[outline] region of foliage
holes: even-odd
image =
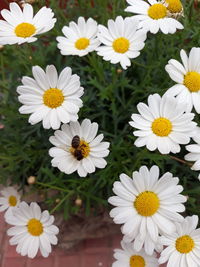
[[[139,102],[146,102],[149,94],[156,93],[163,94],[173,83],[166,72],[165,67],[169,59],[174,58],[179,59],[179,53],[182,48],[188,51],[194,46],[199,46],[199,31],[200,25],[199,14],[200,8],[194,8],[193,1],[184,2],[186,16],[182,19],[185,29],[172,35],[165,35],[160,33],[156,35],[148,34],[146,45],[139,58],[132,60],[132,65],[127,71],[122,71],[119,67],[106,62],[94,52],[82,58],[70,56],[62,57],[56,46],[56,36],[62,35],[61,28],[72,20],[76,21],[79,16],[92,17],[102,24],[106,24],[109,18],[114,18],[118,15],[129,16],[124,10],[127,2],[115,0],[95,0],[93,8],[89,0],[68,1],[65,9],[60,9],[57,0],[52,0],[49,5],[54,11],[58,20],[54,29],[38,38],[37,42],[30,44],[6,46],[0,52],[1,71],[0,72],[1,104],[0,108],[1,122],[4,126],[0,131],[1,148],[0,153],[0,182],[4,184],[9,183],[18,184],[23,190],[29,176],[36,176],[37,180],[36,184],[29,186],[32,191],[42,190],[45,195],[45,203],[53,211],[64,211],[64,218],[68,218],[72,214],[79,212],[80,207],[74,203],[77,198],[82,199],[82,208],[86,213],[97,212],[100,207],[107,205],[107,199],[112,193],[112,185],[114,181],[118,180],[119,174],[123,172],[129,175],[143,165],[151,166],[156,163],[160,168],[162,173],[169,171],[180,178],[181,183],[185,188],[184,194],[189,195],[187,206],[188,214],[200,214],[198,207],[199,203],[200,185],[197,179],[198,173],[191,170],[187,163],[177,161],[174,156],[183,159],[186,152],[183,146],[180,155],[160,155],[158,151],[150,152],[145,148],[138,148],[134,146],[135,137],[131,134],[133,129],[128,125],[132,112],[137,112],[136,107]],[[51,145],[48,138],[53,134],[53,130],[43,130],[41,123],[31,126],[28,122],[28,116],[19,114],[18,109],[20,105],[17,99],[16,87],[20,84],[21,76],[32,76],[31,67],[37,64],[44,68],[49,64],[54,64],[60,72],[66,66],[70,66],[81,78],[81,83],[85,90],[83,99],[84,105],[79,114],[80,120],[88,118],[99,123],[99,131],[105,135],[105,140],[111,143],[111,153],[107,159],[108,164],[105,169],[99,170],[85,178],[81,178],[76,174],[66,175],[55,168],[51,168],[51,159],[47,152]],[[57,193],[53,197],[48,196],[49,189],[55,189]],[[37,10],[44,2],[40,1],[33,6]],[[196,114],[195,120],[199,123],[199,118]]]

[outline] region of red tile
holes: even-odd
[[[4,213],[2,212],[0,212],[0,231],[4,230],[6,223],[5,224]]]
[[[110,258],[110,254],[108,251],[107,253],[103,253],[89,254],[83,254],[83,256],[81,258],[81,267],[89,267],[87,266],[96,267],[110,267],[111,265]]]
[[[73,254],[75,255],[69,255],[58,257],[56,257],[55,266],[56,267],[68,266],[69,267],[81,267],[80,262],[80,255],[76,254],[77,255]]]
[[[5,249],[4,253],[4,257],[13,258],[21,258],[22,256],[16,252],[16,245],[12,246],[10,245],[8,241],[8,237],[7,236],[6,241],[4,238]]]
[[[106,252],[111,245],[110,246],[109,238],[107,237],[103,237],[105,238],[91,239],[85,240],[84,245],[84,246],[83,250],[87,253],[93,253],[105,251]]]
[[[54,261],[55,261],[54,257],[49,256],[48,258],[36,257],[38,258],[30,259],[28,261],[28,267],[54,267]],[[15,267],[14,265],[13,267]]]
[[[2,267],[26,267],[26,258],[22,257],[20,258],[6,258],[4,259]]]
[[[60,267],[64,266],[73,267],[108,267],[112,266],[113,258],[113,248],[120,248],[120,242],[122,238],[121,234],[94,239],[89,239],[72,248],[73,249],[65,250],[60,249],[57,247],[53,247],[53,251],[49,257],[50,258],[43,258],[39,252],[35,259],[29,259],[20,255],[16,253],[16,246],[10,246],[8,240],[11,238],[6,235],[6,231],[9,226],[5,223],[4,218],[4,214],[0,212],[0,267]],[[166,264],[159,266],[162,267],[166,267]]]
[[[112,244],[112,248],[120,248],[121,247],[120,243],[123,237],[122,234],[117,234],[119,235],[115,235],[111,236]]]

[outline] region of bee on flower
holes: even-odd
[[[59,170],[67,174],[70,174],[77,171],[79,176],[84,177],[89,173],[94,173],[96,168],[104,168],[107,164],[104,158],[108,156],[109,152],[109,142],[102,142],[104,135],[102,134],[97,135],[98,128],[98,124],[94,122],[93,123],[88,119],[84,119],[81,124],[78,122],[70,122],[70,124],[63,124],[60,130],[55,131],[54,136],[51,136],[49,140],[56,147],[52,147],[49,151],[50,156],[53,157],[52,162],[52,166],[59,168]]]

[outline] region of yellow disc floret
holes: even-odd
[[[179,13],[181,12],[183,8],[182,4],[180,0],[166,0],[167,6],[167,10],[168,10],[172,13]]]
[[[159,3],[157,4],[155,4],[149,7],[148,12],[148,16],[152,18],[153,19],[157,20],[163,18],[167,16],[167,9],[163,4]]]
[[[45,105],[51,108],[56,108],[62,105],[62,104],[64,100],[64,96],[62,92],[62,90],[55,88],[51,88],[47,90],[46,90],[43,96],[43,101]]]
[[[191,92],[198,92],[200,89],[200,73],[192,71],[190,72],[188,72],[184,77],[184,84],[188,89]]]
[[[40,236],[43,232],[43,227],[42,223],[38,220],[34,218],[30,219],[27,225],[28,232],[32,235],[35,236]]]
[[[12,207],[16,206],[17,202],[17,198],[15,196],[11,195],[8,200],[10,206],[14,206]]]
[[[156,134],[156,135],[161,137],[168,136],[172,130],[172,123],[170,122],[171,121],[165,118],[161,117],[156,119],[153,122],[151,127],[154,134]]]
[[[193,240],[190,236],[186,235],[185,235],[181,237],[176,240],[176,250],[181,253],[184,254],[186,254],[192,251],[195,245],[195,244]]]
[[[130,267],[145,267],[145,261],[143,257],[139,255],[133,255],[132,257],[131,255],[130,262]]]
[[[123,37],[119,37],[121,38],[116,38],[118,39],[114,40],[112,45],[115,52],[119,53],[123,53],[122,54],[127,52],[129,50],[130,44],[129,40]]]
[[[34,33],[35,35],[36,30],[35,26],[29,23],[22,23],[18,25],[17,25],[15,29],[15,32],[16,36],[20,37],[25,38],[32,36]]]
[[[139,214],[142,216],[151,216],[155,214],[159,208],[160,204],[160,201],[158,197],[154,192],[148,191],[144,191],[137,196],[135,201],[134,202],[134,206],[138,213]]]
[[[87,38],[81,38],[79,39],[75,42],[75,46],[78,50],[82,50],[86,49],[89,45],[90,44],[90,40]]]

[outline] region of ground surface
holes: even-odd
[[[60,267],[64,266],[73,267],[112,267],[113,258],[112,257],[114,248],[119,248],[120,241],[121,239],[121,235],[115,235],[102,238],[86,240],[76,247],[68,251],[63,250],[55,248],[50,256],[46,259],[39,256],[32,260],[21,256],[17,254],[15,250],[15,246],[10,246],[8,242],[8,238],[6,235],[6,231],[8,227],[4,221],[3,215],[4,214],[0,213],[0,267]]]

